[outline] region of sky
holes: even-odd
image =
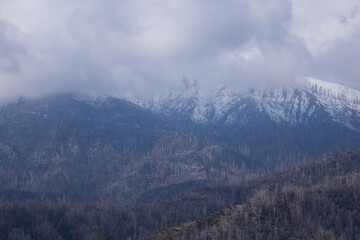
[[[134,92],[139,95],[163,94],[169,87],[179,84],[182,77],[188,77],[196,80],[201,88],[210,89],[222,86],[235,87],[241,89],[262,85],[269,86],[293,83],[297,76],[309,76],[360,88],[360,2],[356,0],[212,0],[75,0],[0,0],[0,98],[33,97],[62,92],[81,91],[99,94],[120,94],[124,92]]]

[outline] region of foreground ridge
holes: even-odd
[[[183,224],[155,234],[145,239],[151,240],[170,239],[293,239],[358,239],[360,235],[360,174],[359,170],[360,160],[360,151],[357,152],[348,152],[328,157],[295,171],[292,176],[297,177],[296,172],[305,174],[303,179],[307,178],[308,184],[304,184],[301,180],[298,185],[295,177],[292,184],[284,184],[274,191],[267,188],[258,189],[257,193],[247,201],[207,216],[199,220]],[[271,177],[276,181],[277,176]],[[310,178],[314,179],[312,184]]]

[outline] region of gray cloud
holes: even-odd
[[[5,20],[0,19],[0,71],[7,73],[14,73],[19,72],[19,60],[25,53],[23,48],[17,39],[16,40],[17,34],[17,29],[11,24]]]
[[[341,41],[337,42],[336,46],[328,51],[320,57],[315,59],[311,62],[313,66],[309,66],[309,69],[317,74],[319,78],[327,79],[331,81],[338,82],[360,89],[360,70],[359,66],[360,60],[360,41],[360,31],[357,31],[354,35],[352,39],[345,41]]]
[[[115,1],[111,0],[97,1],[88,0],[70,1],[13,0],[15,1],[0,1],[0,82],[0,97],[5,98],[23,95],[28,96],[38,96],[55,92],[76,91],[117,94],[128,91],[134,91],[140,94],[153,94],[165,92],[168,87],[179,82],[182,75],[194,77],[199,81],[200,87],[209,88],[225,84],[242,88],[263,84],[267,85],[289,83],[299,74],[330,78],[335,81],[341,79],[354,84],[358,72],[353,60],[357,60],[359,55],[358,34],[359,21],[355,10],[357,6],[352,0],[336,15],[332,11],[338,8],[335,1],[327,16],[320,3],[317,10],[322,7],[321,16],[309,13],[306,1],[288,0],[276,0],[272,1],[258,0],[251,1],[241,0],[210,1],[200,0],[151,0]],[[327,27],[326,23],[334,19],[337,24],[346,30],[343,38],[337,39]],[[319,31],[319,36],[314,40],[311,33]],[[322,47],[324,42],[332,42],[327,48]],[[348,63],[345,68],[341,67],[344,62]],[[346,18],[346,24],[341,20]]]

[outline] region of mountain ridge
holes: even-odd
[[[360,223],[359,213],[360,205],[360,187],[359,183],[360,177],[359,170],[360,151],[352,151],[331,155],[293,170],[250,181],[249,186],[254,189],[252,194],[244,193],[249,196],[231,207],[210,214],[202,218],[181,224],[158,232],[146,238],[147,240],[176,239],[293,239],[357,239],[360,235],[359,227]]]
[[[264,114],[276,123],[285,123],[293,125],[301,124],[308,121],[318,109],[323,109],[334,121],[354,130],[359,131],[360,121],[360,91],[349,87],[308,77],[301,79],[295,87],[276,88],[272,88],[261,90],[251,89],[249,92],[245,93],[235,89],[230,89],[223,87],[218,90],[212,95],[204,97],[195,81],[186,79],[183,80],[184,87],[170,92],[168,97],[162,98],[155,104],[148,107],[154,111],[162,112],[170,116],[185,118],[201,124],[215,124],[222,122],[228,125],[232,125],[236,122],[241,123],[241,116],[245,115],[247,105],[251,103],[256,104],[256,111]]]

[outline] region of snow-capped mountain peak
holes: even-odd
[[[158,110],[163,111],[168,115],[179,116],[191,119],[196,122],[216,124],[220,123],[229,125],[236,124],[245,124],[252,119],[250,114],[257,112],[257,116],[261,115],[265,118],[268,118],[276,123],[285,123],[293,125],[304,124],[318,116],[317,111],[325,111],[333,121],[353,129],[360,129],[360,91],[338,84],[324,81],[313,78],[303,78],[301,84],[295,87],[290,87],[256,90],[252,89],[247,93],[243,93],[235,89],[223,87],[210,96],[202,96],[196,82],[189,82],[185,80],[183,88],[176,90],[172,90],[167,99],[163,99]]]

